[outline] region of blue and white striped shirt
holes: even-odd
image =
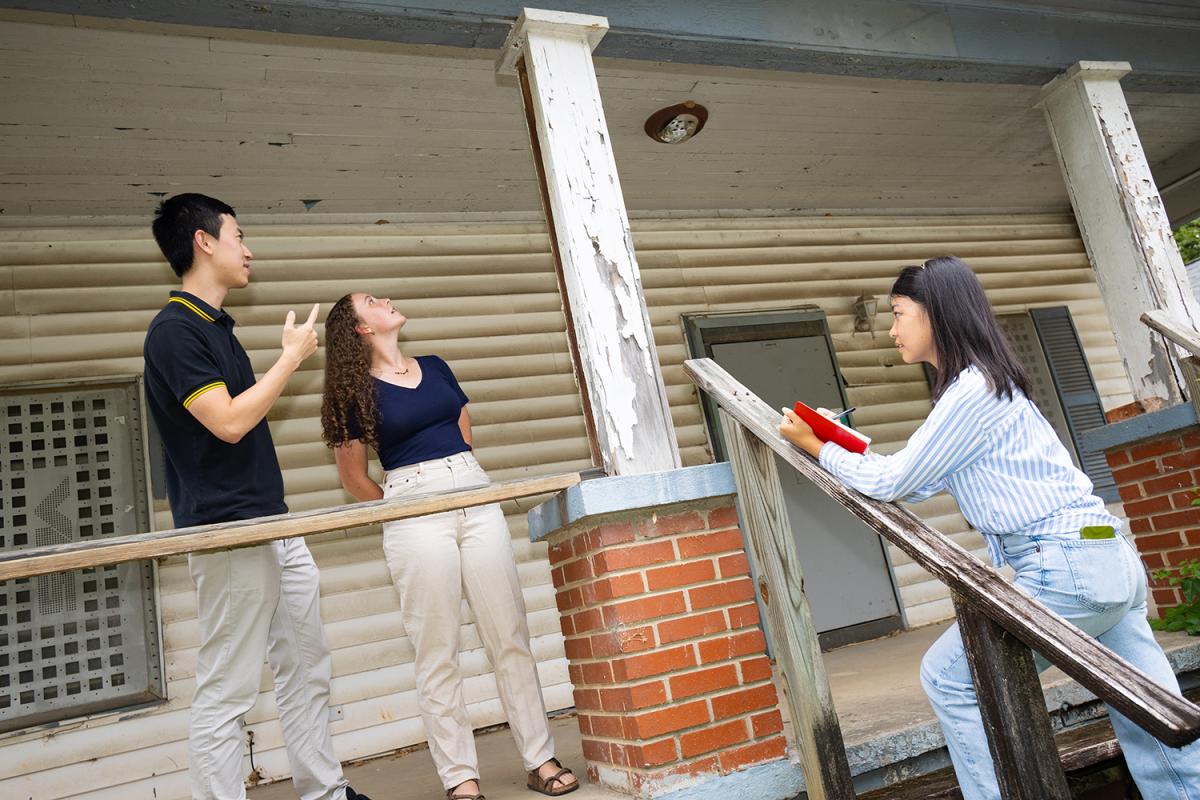
[[[830,442],[820,449],[819,463],[844,483],[878,500],[918,502],[945,490],[955,498],[968,521],[985,536],[991,558],[998,567],[1005,562],[999,538],[1008,535],[1078,538],[1082,526],[1110,525],[1119,533],[1121,524],[1092,493],[1092,482],[1076,467],[1055,432],[1034,404],[1017,389],[1009,399],[996,397],[983,373],[973,366],[963,371],[943,394],[924,423],[914,433],[903,449],[892,455],[854,454]]]

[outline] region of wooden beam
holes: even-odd
[[[573,325],[583,387],[587,394],[602,464],[609,475],[644,473],[679,468],[681,462],[615,162],[590,52],[609,28],[605,18],[525,8],[514,26],[496,68],[503,74],[514,74],[518,62],[522,62],[528,89],[526,95],[544,175],[550,222],[560,264],[568,318]]]
[[[1001,796],[1005,800],[1070,800],[1071,796],[1055,742],[1041,687],[1030,649],[957,594],[954,599],[959,628],[973,679]]]
[[[1200,707],[1169,692],[1088,635],[1023,594],[994,569],[986,565],[908,511],[895,504],[873,500],[844,485],[819,466],[816,461],[784,440],[778,432],[781,413],[765,403],[710,359],[692,359],[684,362],[685,371],[719,406],[811,482],[891,542],[971,604],[1130,719],[1167,744],[1178,747],[1200,738]]]
[[[1162,309],[1150,309],[1141,314],[1140,321],[1152,329],[1186,350],[1193,356],[1200,357],[1200,332],[1192,325],[1178,320]]]
[[[1036,105],[1042,107],[1086,249],[1100,287],[1116,342],[1137,400],[1176,404],[1181,397],[1172,359],[1172,348],[1137,323],[1130,311],[1161,309],[1193,328],[1200,326],[1200,308],[1192,294],[1164,205],[1157,189],[1119,81],[1131,68],[1126,62],[1079,62],[1044,87]]]
[[[795,729],[807,796],[811,800],[852,800],[855,795],[839,723],[823,663],[817,633],[805,594],[802,566],[798,558],[778,476],[775,454],[724,410],[719,410],[723,436],[737,482],[739,507],[746,524],[750,554],[758,568],[759,588],[766,610],[766,622],[782,677],[784,693]]]
[[[175,529],[20,550],[0,555],[0,581],[63,571],[180,554],[251,546],[279,539],[321,533],[466,508],[562,490],[578,483],[580,478],[577,472],[502,482],[482,487],[358,503],[300,513],[271,516],[232,522]]]

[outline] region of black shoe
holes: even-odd
[[[371,800],[367,795],[357,792],[351,787],[347,785],[345,795],[347,800]]]

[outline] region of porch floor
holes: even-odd
[[[860,793],[947,766],[940,730],[918,682],[919,658],[948,624],[944,623],[826,652],[825,663],[846,744],[850,767]],[[376,800],[435,800],[445,797],[427,748],[421,747],[402,754],[377,758],[347,768],[347,776],[354,788]],[[483,789],[490,800],[526,800],[538,796],[526,789],[520,760],[508,730],[502,729],[476,735]],[[1055,726],[1085,721],[1098,713],[1093,696],[1054,667],[1042,675],[1048,708],[1055,709]],[[1176,634],[1159,634],[1159,641],[1170,656],[1186,687],[1200,682],[1200,638]],[[577,725],[572,715],[563,715],[550,721],[560,760],[582,774],[584,764]],[[295,795],[289,780],[249,790],[249,800],[291,800]],[[593,800],[626,797],[585,783],[581,789],[570,796],[575,800]],[[789,742],[794,740],[785,708],[784,713]]]

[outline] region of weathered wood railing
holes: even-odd
[[[502,482],[471,489],[446,491],[394,499],[384,499],[304,512],[216,524],[105,538],[90,541],[25,549],[0,555],[0,581],[35,576],[49,573],[194,552],[246,547],[284,538],[328,532],[555,492],[577,484],[581,477],[576,473],[563,474]]]
[[[803,576],[785,511],[776,466],[775,454],[951,588],[1004,800],[1068,800],[1069,796],[1030,647],[1161,741],[1176,747],[1200,738],[1200,707],[1171,693],[1091,637],[1025,595],[995,571],[897,504],[876,501],[846,487],[777,433],[781,414],[749,391],[709,358],[685,361],[686,373],[720,408],[722,431],[731,460],[767,613],[765,619],[775,647],[795,728],[810,800],[847,800],[855,797],[843,743],[808,605],[803,593]]]
[[[1140,318],[1143,323],[1191,355],[1178,358],[1179,369],[1188,395],[1193,406],[1200,416],[1200,332],[1190,325],[1173,318],[1164,311],[1160,309],[1144,312]]]

